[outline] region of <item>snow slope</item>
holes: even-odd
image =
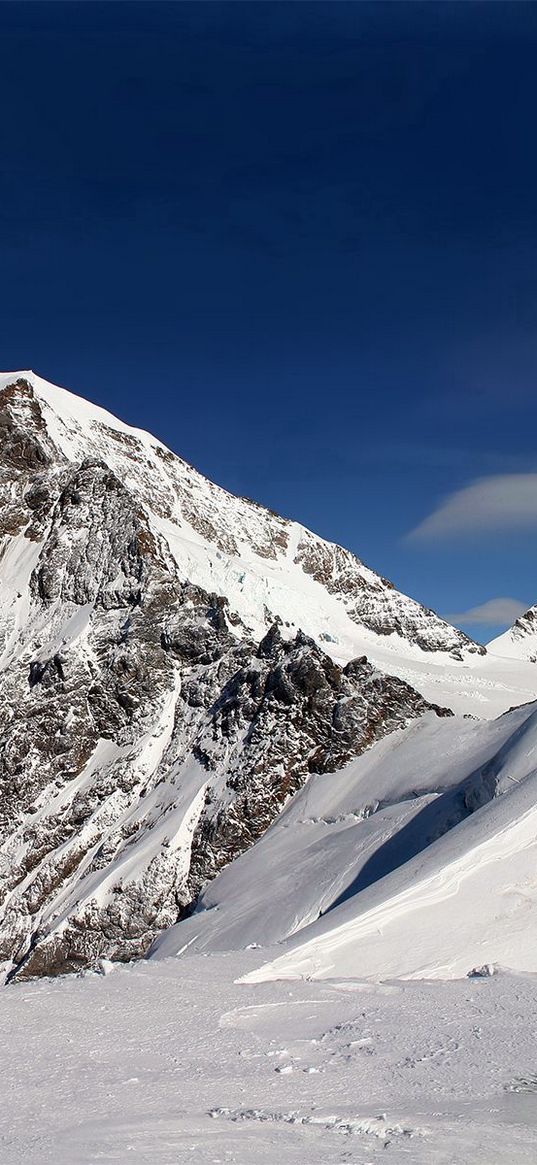
[[[257,844],[226,868],[203,892],[193,915],[165,932],[155,944],[153,958],[165,957],[185,951],[239,949],[254,943],[263,946],[289,937],[316,920],[320,914],[335,918],[339,911],[326,915],[340,898],[361,888],[381,878],[390,866],[398,867],[417,849],[467,815],[469,809],[491,794],[481,773],[492,772],[491,761],[505,747],[512,765],[513,734],[531,718],[533,706],[526,706],[495,721],[478,722],[463,718],[440,719],[428,713],[401,732],[386,737],[357,759],[336,773],[312,775]],[[521,767],[525,766],[526,733],[523,735]],[[497,785],[494,777],[495,792],[503,791],[505,782]]]
[[[354,976],[443,978],[462,976],[485,964],[497,964],[536,972],[537,968],[537,711],[534,707],[504,717],[498,723],[497,751],[482,750],[490,755],[460,788],[471,814],[448,827],[454,804],[449,792],[424,808],[414,822],[399,831],[395,838],[398,855],[389,854],[390,842],[383,839],[384,870],[377,851],[374,881],[353,888],[343,902],[285,944],[285,953],[250,976],[252,981],[274,978]],[[441,836],[416,853],[416,841],[421,829],[431,830],[433,814],[437,821],[448,811]],[[431,742],[424,738],[419,767],[424,771]]]

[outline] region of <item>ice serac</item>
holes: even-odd
[[[1,881],[0,958],[12,975],[60,974],[94,964],[101,957],[126,960],[143,955],[157,935],[186,913],[210,878],[257,842],[311,774],[333,773],[382,738],[427,713],[434,716],[458,705],[490,716],[534,694],[534,666],[504,661],[495,673],[485,650],[391,586],[347,551],[245,499],[235,498],[207,480],[150,435],[129,427],[92,405],[26,371],[0,377],[0,875]]]

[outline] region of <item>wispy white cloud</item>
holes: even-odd
[[[464,488],[450,495],[427,517],[406,536],[410,540],[431,540],[472,534],[537,527],[537,473],[511,473],[479,478]]]
[[[482,624],[488,626],[509,626],[528,609],[528,604],[513,598],[505,597],[500,597],[487,601],[464,612],[450,614],[446,617],[452,624],[464,626],[475,624]]]

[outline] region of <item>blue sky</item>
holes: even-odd
[[[0,4],[3,74],[0,126],[0,309],[3,369],[28,367],[103,404],[130,422],[149,428],[208,475],[235,492],[248,494],[349,547],[406,591],[445,614],[459,614],[496,598],[536,602],[537,423],[537,157],[535,149],[537,6],[528,4],[154,3],[42,3]],[[467,630],[486,640],[506,621],[505,609],[492,608],[490,627],[472,616]]]

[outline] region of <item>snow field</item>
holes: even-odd
[[[111,974],[14,984],[3,992],[0,1019],[4,1104],[0,1112],[0,1165],[99,1165],[104,1161],[142,1165],[344,1165],[395,1161],[410,1165],[533,1165],[537,1155],[537,1130],[535,978],[506,975],[447,983],[374,983],[352,982],[236,984],[255,961],[256,951],[116,967]]]

